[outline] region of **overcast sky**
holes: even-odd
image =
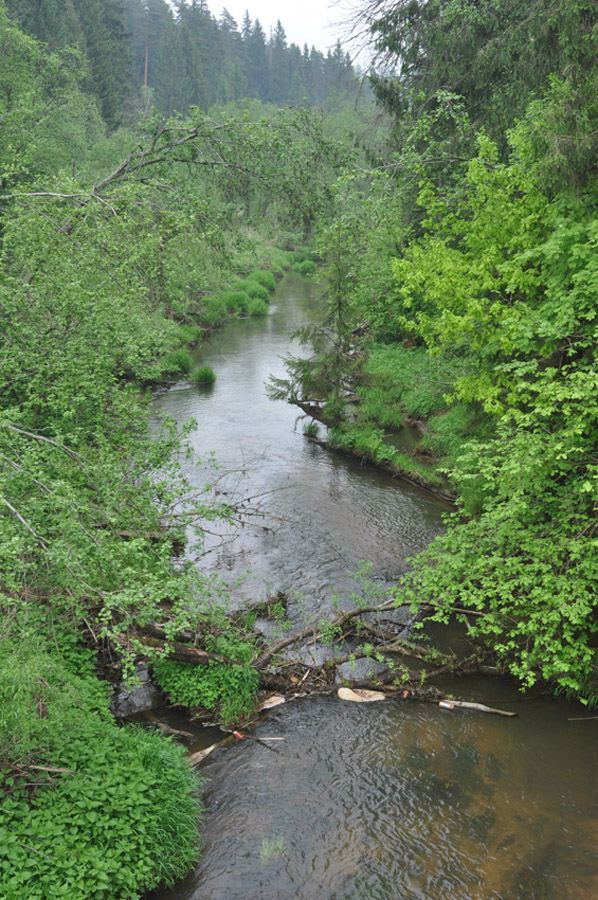
[[[223,3],[218,0],[208,0],[207,5],[213,15],[218,19],[224,6],[241,27],[245,11],[248,10],[252,21],[259,20],[268,38],[270,29],[274,27],[279,18],[284,28],[288,42],[298,44],[301,48],[306,42],[310,48],[314,44],[318,50],[324,51],[333,46],[338,38],[342,38],[342,28],[337,24],[343,15],[342,9],[326,0],[296,0],[282,4],[279,0],[227,0]]]

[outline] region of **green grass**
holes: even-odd
[[[219,294],[213,294],[204,298],[203,305],[200,315],[200,319],[203,325],[210,327],[217,327],[223,324],[226,320],[228,316],[226,305]]]
[[[444,409],[447,405],[446,397],[451,391],[454,380],[464,367],[463,362],[445,357],[431,357],[425,347],[416,347],[406,348],[400,345],[381,345],[373,347],[365,366],[365,374],[368,386],[387,392],[390,402],[399,404],[404,413],[410,417],[427,419],[434,413]]]
[[[233,290],[222,293],[221,297],[221,301],[228,311],[233,313],[246,312],[251,299],[249,293],[243,290]]]
[[[191,378],[192,381],[197,384],[212,384],[216,381],[216,376],[212,368],[208,365],[202,365],[193,371]]]
[[[300,274],[305,276],[309,276],[313,275],[316,271],[316,264],[310,259],[305,259],[295,263],[293,269]]]
[[[256,282],[266,289],[270,292],[274,292],[276,286],[276,282],[274,276],[271,271],[263,270],[256,270],[249,275],[248,279]]]
[[[164,356],[161,362],[162,371],[167,374],[187,374],[191,371],[192,365],[192,359],[189,353],[184,348],[171,351]]]
[[[188,324],[178,324],[176,330],[176,335],[181,345],[186,345],[196,343],[201,337],[203,332],[200,326]]]
[[[260,317],[268,315],[269,308],[268,304],[263,300],[257,297],[250,300],[247,310],[248,315],[255,317]]]
[[[269,290],[254,280],[249,279],[239,282],[236,286],[236,291],[242,291],[248,294],[250,298],[259,298],[268,303],[270,299],[270,294]]]

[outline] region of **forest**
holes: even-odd
[[[258,19],[214,18],[204,2],[147,0],[0,0],[0,386],[0,894],[8,900],[64,898],[132,898],[182,877],[198,858],[202,784],[178,743],[153,730],[118,726],[109,710],[111,683],[98,675],[106,659],[116,659],[123,678],[132,678],[139,659],[148,659],[169,699],[208,709],[229,725],[254,708],[262,671],[277,649],[256,644],[248,619],[228,616],[226,587],[179,555],[192,530],[200,547],[206,521],[233,520],[239,511],[211,492],[196,493],[183,474],[193,423],[150,422],[154,386],[211,376],[194,368],[189,350],[231,319],[265,317],[276,282],[285,271],[318,272],[325,286],[321,319],[299,335],[307,354],[287,359],[287,377],[270,381],[270,396],[296,404],[329,426],[328,444],[437,490],[454,504],[445,527],[383,601],[426,611],[418,621],[464,622],[479,662],[497,667],[527,690],[536,684],[592,707],[598,705],[598,321],[598,10],[592,0],[363,0],[349,27],[369,44],[372,63],[366,78],[340,44],[328,52],[288,43],[281,21],[268,38]],[[420,439],[408,453],[391,441],[406,426],[417,427]],[[402,667],[392,678],[394,690],[407,685]],[[203,664],[182,663],[181,644]]]

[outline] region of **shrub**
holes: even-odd
[[[31,630],[15,654],[13,642],[5,637],[0,646],[0,895],[7,900],[44,900],[61,897],[82,900],[135,900],[160,883],[171,884],[186,873],[196,860],[198,847],[199,781],[186,763],[184,750],[163,735],[132,726],[119,729],[108,712],[107,687],[96,679],[88,653],[72,650],[63,657],[37,643]],[[41,767],[32,772],[31,764]]]
[[[179,324],[177,327],[177,338],[181,344],[192,344],[198,341],[202,335],[202,328],[196,325],[186,324]]]
[[[294,270],[305,276],[309,276],[314,274],[316,270],[316,265],[311,259],[306,259],[302,261],[297,263],[293,266]]]
[[[258,317],[261,316],[267,316],[269,308],[267,303],[263,300],[257,297],[250,300],[249,305],[247,311],[250,316]]]
[[[162,371],[168,374],[186,374],[190,372],[192,367],[192,359],[189,353],[184,348],[171,351],[164,356],[161,363]]]
[[[221,297],[222,302],[226,307],[228,311],[233,312],[246,311],[250,302],[251,296],[247,291],[235,290],[237,291],[228,291],[222,294]]]
[[[216,376],[212,368],[208,365],[202,365],[193,372],[191,378],[192,381],[198,384],[212,384],[216,381]]]
[[[274,276],[271,271],[263,270],[256,270],[249,275],[248,279],[256,282],[264,287],[269,291],[273,293],[276,287],[276,282]]]
[[[244,280],[237,285],[237,290],[244,291],[252,298],[259,298],[269,303],[270,295],[268,290],[256,281],[249,279]]]

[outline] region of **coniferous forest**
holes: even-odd
[[[170,699],[209,710],[230,725],[254,708],[265,650],[244,619],[227,615],[226,588],[179,555],[192,530],[202,542],[202,522],[235,518],[222,496],[193,492],[183,473],[192,423],[180,428],[167,417],[150,427],[151,390],[182,378],[204,381],[211,373],[194,371],[190,349],[229,320],[265,316],[276,281],[285,271],[320,272],[325,287],[321,318],[299,335],[307,352],[287,360],[287,378],[271,380],[270,393],[305,408],[330,426],[328,443],[436,490],[453,503],[444,531],[413,563],[391,596],[438,623],[465,622],[479,663],[491,664],[526,690],[537,684],[593,707],[598,704],[598,10],[593,0],[363,0],[351,26],[368,44],[372,67],[364,78],[340,44],[328,52],[288,43],[282,22],[268,36],[257,19],[214,18],[204,2],[149,0],[0,0],[0,799],[0,895],[8,899],[132,898],[182,877],[198,858],[201,785],[178,744],[154,731],[117,726],[109,710],[110,686],[100,668],[115,659],[124,679],[144,657]],[[391,439],[408,425],[418,430],[417,444],[401,452]],[[174,643],[203,656],[201,667],[174,659]],[[408,684],[409,672],[395,669],[393,690]]]

